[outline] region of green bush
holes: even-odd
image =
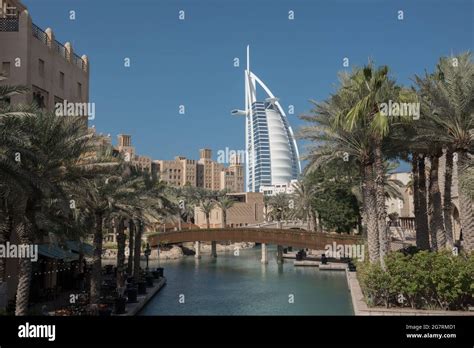
[[[366,262],[358,264],[358,277],[367,302],[369,306],[405,307],[429,309],[466,310],[473,305],[474,283],[474,255],[469,256],[463,255],[455,256],[446,251],[436,253],[424,251],[414,252],[396,252],[388,254],[385,259],[386,269],[383,271],[379,263],[373,264]]]

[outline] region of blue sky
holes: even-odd
[[[44,29],[51,26],[58,41],[72,43],[76,53],[88,55],[91,63],[90,82],[90,101],[96,103],[96,119],[92,122],[100,132],[112,134],[114,142],[118,133],[130,133],[138,153],[157,159],[170,159],[177,155],[198,158],[198,148],[209,147],[215,152],[227,147],[235,150],[244,149],[244,118],[230,116],[230,109],[244,107],[244,85],[245,47],[251,45],[251,68],[269,87],[287,110],[289,105],[294,105],[295,113],[287,116],[295,131],[302,123],[297,116],[310,110],[309,99],[324,100],[334,91],[338,71],[343,70],[343,58],[348,56],[350,66],[365,64],[370,56],[378,64],[387,64],[399,83],[409,85],[413,75],[432,70],[440,56],[473,49],[473,0],[428,1],[424,0],[359,0],[226,0],[132,0],[24,0],[35,23]],[[178,10],[185,10],[185,21],[178,20]],[[131,58],[131,68],[124,68],[125,57]],[[77,12],[75,21],[69,19],[69,10]],[[234,68],[234,57],[240,58],[240,68]],[[185,115],[179,115],[179,105],[185,105]],[[397,17],[399,9],[405,13],[401,22]],[[287,19],[289,10],[294,11],[294,20]],[[304,152],[304,146],[300,143],[300,152]]]

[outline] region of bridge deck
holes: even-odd
[[[165,244],[173,244],[185,242],[203,241],[232,242],[250,242],[263,243],[314,249],[323,250],[325,246],[334,242],[339,245],[354,244],[363,244],[362,237],[343,234],[337,234],[319,233],[287,229],[251,228],[227,228],[225,229],[201,229],[174,231],[159,233],[153,236],[149,237],[149,242],[152,247],[156,247],[158,243]]]

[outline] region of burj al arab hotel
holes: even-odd
[[[281,184],[287,184],[292,180],[296,179],[301,172],[298,149],[291,126],[279,101],[261,79],[250,70],[250,59],[249,46],[247,46],[247,66],[245,72],[245,110],[232,110],[232,115],[244,115],[246,124],[245,130],[246,158],[246,178],[247,192],[260,192],[261,187],[273,186]],[[265,99],[257,99],[257,85],[261,88],[266,95]]]

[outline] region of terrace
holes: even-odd
[[[66,48],[66,46],[58,41],[50,38],[52,37],[46,33],[46,32],[32,22],[32,35],[37,39],[50,48],[56,52],[62,57],[68,61],[75,65],[87,73],[87,63],[81,57],[74,53],[71,54],[70,50]],[[7,17],[0,18],[0,32],[19,32],[20,24],[20,20],[21,20],[19,16],[11,16]]]
[[[71,62],[81,69],[87,72],[87,65],[85,61],[81,57],[74,53],[71,53],[63,44],[56,40],[51,40],[50,36],[38,26],[32,23],[32,35],[44,44],[52,49],[65,59]]]

